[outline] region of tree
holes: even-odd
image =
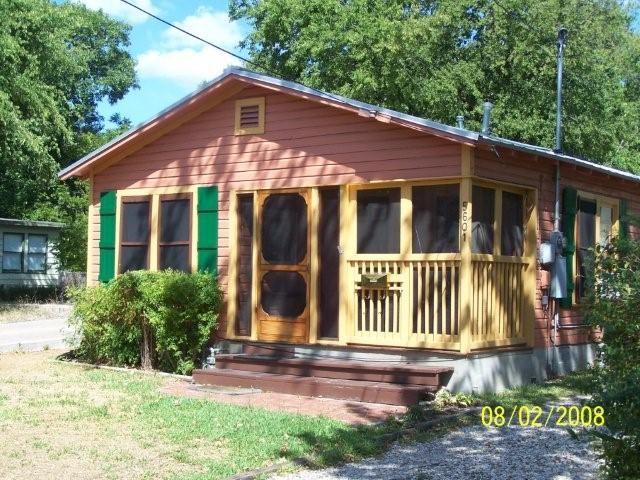
[[[251,59],[270,72],[321,89],[450,124],[454,124],[456,115],[464,114],[468,128],[479,130],[481,122],[483,100],[494,102],[492,130],[496,135],[550,147],[554,144],[556,52],[555,41],[559,25],[569,29],[569,38],[566,52],[564,93],[565,151],[640,173],[640,38],[631,29],[633,15],[637,10],[637,1],[620,3],[610,0],[411,0],[230,0],[230,18],[249,22],[252,29],[241,45],[249,51]]]
[[[61,263],[64,268],[85,270],[87,190],[85,182],[78,180],[59,182],[56,173],[63,167],[100,145],[115,133],[104,131],[104,120],[98,112],[98,103],[104,99],[114,104],[136,85],[134,62],[127,50],[130,27],[103,14],[74,3],[57,4],[46,0],[3,0],[0,7],[0,216],[62,221],[67,224],[60,245]],[[123,127],[128,124],[126,120],[115,118]]]

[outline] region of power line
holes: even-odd
[[[229,50],[219,46],[174,24],[158,16],[127,0],[120,0],[124,3],[157,20],[187,35],[212,47],[242,61],[254,66],[269,71],[258,63],[243,57]]]

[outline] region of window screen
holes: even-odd
[[[502,221],[501,244],[501,254],[509,256],[523,256],[523,207],[524,199],[522,195],[505,191],[502,191]]]
[[[252,314],[251,308],[252,300],[252,283],[253,269],[252,265],[253,247],[253,214],[254,210],[253,205],[254,199],[252,194],[243,194],[237,196],[237,209],[238,255],[237,259],[238,263],[237,268],[238,275],[237,280],[237,310],[236,333],[239,335],[250,335]]]
[[[136,201],[127,201],[122,204],[122,214],[120,256],[120,272],[123,273],[127,271],[147,269],[149,258],[149,241],[150,227],[149,223],[150,203],[148,199]]]
[[[326,188],[320,190],[320,214],[318,230],[319,252],[319,310],[320,314],[319,323],[319,334],[321,338],[338,338],[338,326],[339,272],[340,257],[338,249],[339,243],[339,188]]]
[[[159,268],[179,270],[187,272],[191,270],[190,254],[191,222],[191,203],[190,198],[161,198],[160,210]]]
[[[42,235],[30,234],[28,237],[28,244],[27,267],[29,272],[38,273],[46,273],[46,267],[47,247],[48,239],[47,235]]]
[[[586,263],[590,254],[589,249],[595,246],[596,240],[596,212],[597,206],[595,201],[578,198],[578,205],[577,238],[577,254],[576,258],[577,264],[577,275],[576,290],[579,297],[583,297],[586,292]]]
[[[288,264],[297,264],[303,261],[307,253],[307,206],[303,197],[296,193],[270,194],[264,202],[262,214],[262,227],[261,232],[262,256],[268,263],[281,265]]]
[[[3,249],[2,270],[5,272],[22,272],[23,268],[23,242],[24,238],[23,234],[5,233],[3,236]]]
[[[438,253],[459,252],[459,185],[431,186],[412,187],[412,202],[413,206],[412,229],[413,233],[412,246],[413,253]]]
[[[494,237],[495,197],[495,190],[477,186],[473,186],[472,193],[472,252],[479,254],[493,254]]]
[[[361,190],[357,192],[357,253],[400,253],[400,188],[390,189]]]
[[[261,304],[263,311],[269,315],[288,318],[295,318],[301,316],[306,307],[306,297],[307,291],[305,278],[299,273],[290,271],[269,271],[263,276],[261,284]]]

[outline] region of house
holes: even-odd
[[[551,150],[446,125],[331,94],[241,68],[232,68],[193,94],[62,170],[60,178],[87,177],[91,186],[88,267],[89,282],[107,281],[124,270],[173,268],[216,271],[227,296],[217,344],[227,352],[245,355],[220,356],[215,369],[196,372],[198,381],[276,389],[313,394],[335,394],[322,378],[331,377],[374,393],[357,398],[386,399],[374,382],[385,381],[392,385],[446,385],[454,391],[488,390],[543,380],[553,371],[562,373],[585,365],[594,358],[589,329],[582,325],[580,310],[586,249],[616,234],[639,235],[626,219],[640,210],[640,177]],[[559,175],[563,230],[567,238],[568,291],[559,310],[549,301],[550,275],[537,261],[538,248],[553,231],[556,171]],[[558,330],[553,330],[555,309],[559,314]]]
[[[0,290],[17,290],[28,288],[57,287],[59,282],[58,262],[54,246],[58,239],[63,224],[54,222],[36,221],[0,218],[0,253],[1,257]]]

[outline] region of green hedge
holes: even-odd
[[[71,290],[70,295],[75,306],[69,323],[76,329],[78,340],[75,353],[84,361],[122,366],[139,366],[186,374],[190,373],[200,360],[202,349],[216,328],[222,296],[215,277],[204,273],[189,274],[173,271],[154,272],[138,271],[122,274],[104,285]]]
[[[640,241],[620,239],[605,247],[596,247],[588,278],[592,279],[585,307],[586,319],[592,326],[603,329],[602,341],[599,345],[601,360],[595,370],[595,382],[593,388],[593,404],[604,407],[606,430],[594,432],[602,439],[602,453],[605,460],[605,476],[610,479],[640,479],[640,260]]]

